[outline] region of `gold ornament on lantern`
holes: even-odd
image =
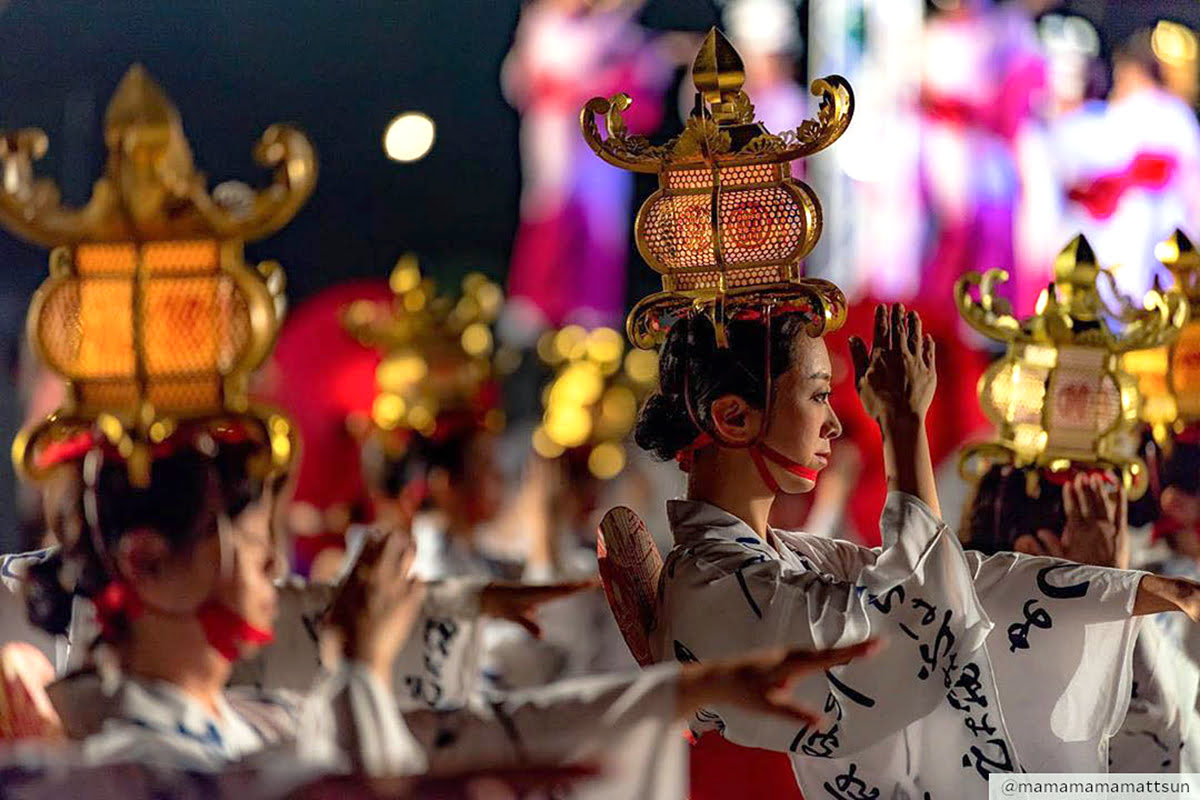
[[[1181,324],[1178,337],[1171,343],[1157,347],[1129,352],[1123,356],[1123,369],[1136,376],[1141,396],[1140,415],[1160,445],[1169,447],[1173,435],[1200,421],[1200,254],[1185,234],[1178,231],[1156,247],[1156,256],[1172,274],[1175,288],[1186,296],[1187,301],[1182,310],[1187,316],[1185,323]]]
[[[47,152],[47,136],[34,128],[0,135],[0,223],[22,238],[52,248],[49,279],[35,293],[27,318],[27,333],[40,359],[67,383],[67,403],[47,419],[18,434],[12,454],[22,474],[39,477],[39,454],[96,428],[127,458],[134,481],[147,481],[150,454],[182,425],[227,430],[233,420],[253,428],[269,449],[274,467],[285,468],[295,453],[294,432],[286,417],[250,404],[247,380],[273,347],[285,308],[283,269],[273,261],[250,267],[244,263],[243,243],[274,233],[294,216],[315,187],[317,168],[313,147],[300,131],[282,124],[269,127],[254,152],[260,164],[274,169],[274,182],[233,209],[226,209],[209,194],[204,176],[196,170],[177,108],[141,66],[135,65],[123,77],[105,113],[104,134],[108,155],[104,171],[83,208],[65,207],[52,181],[34,178],[32,164]]]
[[[608,480],[620,475],[626,464],[625,441],[635,425],[638,407],[657,384],[657,359],[653,353],[638,349],[627,351],[621,333],[607,327],[588,331],[579,326],[568,326],[558,331],[548,331],[539,339],[537,350],[540,359],[556,371],[542,394],[543,418],[532,437],[533,449],[543,458],[557,458],[569,450],[586,447],[588,469],[597,479]]]
[[[431,438],[443,427],[461,421],[493,431],[503,428],[503,413],[494,406],[495,347],[492,329],[505,301],[500,287],[478,272],[464,277],[459,296],[439,295],[433,281],[422,274],[415,255],[402,256],[390,276],[392,303],[358,300],[342,311],[343,326],[361,343],[379,349],[384,355],[376,373],[377,395],[372,406],[371,423],[393,456],[407,447],[407,435],[412,432]]]
[[[761,316],[766,310],[802,310],[811,315],[810,335],[832,331],[845,322],[846,304],[842,291],[828,281],[803,277],[801,263],[819,240],[822,224],[820,204],[810,186],[791,178],[788,162],[820,152],[840,138],[853,115],[853,93],[844,78],[832,76],[813,81],[812,92],[822,98],[818,116],[776,136],[755,120],[753,104],[742,89],[745,79],[743,61],[725,36],[714,28],[708,33],[692,66],[696,103],[682,134],[660,146],[628,133],[622,114],[633,101],[625,94],[590,100],[580,114],[584,139],[602,159],[622,169],[659,174],[659,188],[639,210],[634,234],[641,255],[663,278],[663,291],[639,301],[627,320],[627,332],[633,344],[646,349],[661,341],[673,319],[697,311],[711,317],[720,343],[725,344],[725,322],[741,316]],[[596,114],[605,117],[605,136],[597,128]]]
[[[1139,398],[1135,379],[1121,368],[1120,354],[1162,343],[1176,333],[1186,316],[1183,294],[1177,290],[1148,292],[1140,310],[1123,301],[1121,308],[1112,311],[1101,298],[1097,283],[1103,279],[1115,293],[1113,274],[1099,265],[1085,238],[1078,236],[1057,257],[1054,269],[1055,279],[1040,295],[1034,316],[1020,321],[995,289],[1009,277],[1002,269],[967,273],[954,286],[958,310],[967,323],[990,338],[1007,343],[1009,351],[982,375],[978,390],[981,407],[997,428],[994,440],[965,448],[959,465],[965,476],[978,475],[993,463],[1010,463],[1018,467],[1036,466],[1053,472],[1065,472],[1077,464],[1118,470],[1134,498],[1144,493],[1148,480],[1145,465],[1136,454],[1136,432]]]

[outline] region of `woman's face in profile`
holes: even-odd
[[[828,465],[832,440],[841,435],[841,425],[829,402],[832,388],[832,367],[827,347],[823,339],[800,334],[794,342],[794,365],[777,379],[770,419],[764,442],[772,448],[805,467],[819,471]],[[769,464],[769,468],[782,489],[788,492],[811,491],[815,482],[795,476],[777,465]]]
[[[261,630],[272,630],[277,612],[277,590],[274,582],[279,570],[279,548],[272,519],[275,505],[272,492],[268,492],[248,506],[232,520],[223,524],[222,536],[226,539],[225,549],[232,561],[231,565],[223,565],[214,598],[236,613],[250,625]]]

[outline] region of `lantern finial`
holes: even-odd
[[[693,81],[704,102],[709,105],[713,120],[719,124],[745,121],[739,118],[739,101],[746,95],[741,91],[745,81],[744,65],[740,56],[726,37],[715,26],[707,34],[692,64]]]
[[[700,312],[712,318],[718,342],[723,343],[725,322],[739,316],[761,314],[767,309],[807,313],[812,335],[834,330],[845,321],[845,297],[833,283],[804,277],[800,264],[819,241],[822,223],[820,204],[809,186],[792,179],[786,163],[819,152],[841,137],[853,116],[853,93],[845,79],[835,75],[812,82],[812,92],[822,100],[816,117],[776,136],[754,119],[754,106],[742,88],[746,78],[743,62],[726,37],[714,28],[706,37],[692,66],[697,101],[681,135],[658,146],[641,137],[629,135],[622,114],[633,101],[625,94],[591,99],[580,114],[584,139],[602,159],[623,169],[658,173],[660,189],[641,207],[636,224],[636,242],[646,262],[663,276],[663,291],[641,300],[627,320],[627,332],[636,346],[649,347],[662,339],[673,318]],[[605,117],[604,136],[596,124],[596,115]]]
[[[297,213],[316,185],[317,166],[313,146],[299,130],[282,124],[269,127],[254,150],[259,165],[275,170],[272,184],[235,209],[226,209],[208,194],[203,175],[196,171],[179,113],[169,98],[141,65],[133,65],[120,82],[106,111],[104,135],[108,156],[102,177],[95,183],[92,196],[82,208],[63,206],[58,189],[50,180],[34,178],[33,163],[46,153],[46,135],[34,128],[0,135],[0,223],[18,236],[47,247],[84,242],[109,242],[210,236],[252,241],[269,235],[285,225]]]

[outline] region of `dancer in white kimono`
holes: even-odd
[[[851,347],[861,401],[881,428],[890,492],[881,521],[882,551],[768,528],[765,520],[778,493],[811,491],[841,426],[828,405],[831,368],[824,341],[806,335],[804,315],[795,312],[729,322],[727,347],[716,346],[712,324],[700,314],[686,315],[671,327],[660,355],[661,390],[644,407],[636,434],[639,444],[664,458],[676,457],[689,473],[687,500],[673,502],[670,513],[676,545],[664,563],[655,645],[659,658],[701,662],[767,645],[827,647],[885,635],[891,644],[879,658],[811,676],[799,685],[796,698],[820,705],[830,718],[824,725],[794,726],[717,705],[696,715],[700,727],[717,728],[733,742],[791,753],[800,787],[808,797],[987,797],[987,776],[995,771],[1105,771],[1107,740],[1120,725],[1130,693],[1130,656],[1137,628],[1131,617],[1175,608],[1200,617],[1200,591],[1190,582],[1006,553],[987,558],[965,553],[942,521],[925,432],[926,414],[935,389],[934,348],[915,313],[878,307],[872,348],[853,338]]]
[[[393,683],[401,689],[401,706],[414,708],[461,704],[475,687],[480,655],[472,632],[483,618],[503,620],[537,630],[536,613],[541,605],[595,586],[591,579],[531,585],[464,578],[421,582],[424,600],[419,617],[393,665]],[[319,625],[331,604],[337,588],[336,584],[315,584],[293,577],[277,582],[278,606],[273,641],[235,666],[230,683],[266,690],[308,691],[321,672]],[[92,603],[85,597],[75,597],[67,616],[54,624],[54,634],[29,623],[22,582],[31,567],[57,555],[58,545],[40,550],[0,556],[0,644],[19,641],[33,645],[48,658],[60,677],[91,667],[91,645],[100,633]],[[350,551],[356,558],[357,546]]]
[[[254,448],[244,443],[220,444],[210,453],[185,442],[153,460],[147,487],[132,486],[126,462],[103,446],[91,451],[82,470],[67,464],[59,474],[76,489],[77,509],[59,535],[63,547],[27,575],[31,620],[40,625],[55,623],[77,593],[93,599],[108,661],[100,660],[102,679],[77,678],[51,692],[68,734],[80,744],[68,759],[90,764],[134,762],[203,771],[219,771],[237,762],[252,767],[293,763],[306,773],[351,770],[373,775],[397,775],[598,760],[613,767],[590,797],[681,797],[685,772],[681,736],[671,734],[675,720],[708,703],[727,703],[812,723],[816,719],[776,691],[794,675],[866,654],[871,644],[814,655],[782,651],[682,670],[669,666],[636,675],[594,678],[455,712],[418,711],[401,716],[389,687],[394,659],[425,603],[425,585],[410,577],[414,550],[399,532],[368,542],[331,610],[330,625],[340,635],[343,663],[308,696],[224,689],[233,663],[270,641],[277,600],[274,578],[277,544],[272,525],[276,485],[252,472]]]
[[[970,558],[1009,550],[1097,566],[1128,569],[1132,559],[1127,506],[1123,491],[1113,479],[1087,464],[1079,464],[1064,484],[1061,470],[1052,481],[1047,474],[1037,474],[1031,482],[1031,468],[1018,469],[1008,466],[994,466],[980,479],[965,519],[964,537]],[[1159,773],[1191,773],[1200,767],[1200,717],[1197,713],[1197,693],[1200,672],[1179,645],[1155,624],[1140,625],[1133,654],[1130,699],[1127,714],[1110,742],[1109,769],[1114,772]]]

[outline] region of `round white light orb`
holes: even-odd
[[[384,136],[384,148],[388,157],[396,161],[408,163],[418,161],[427,155],[433,146],[436,135],[436,127],[431,117],[419,112],[406,112],[399,115],[389,123]]]

